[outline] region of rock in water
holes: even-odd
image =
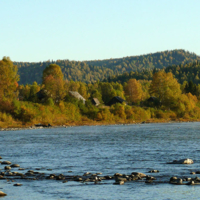
[[[0,164],[4,164],[8,165],[13,164],[9,161],[4,161]]]
[[[16,168],[21,166],[18,164],[13,164],[9,167],[14,167],[12,168],[16,167]]]
[[[5,192],[0,191],[0,196],[6,196],[8,194],[3,193]]]
[[[169,164],[193,164],[194,162],[192,159],[186,158],[187,159],[175,160],[172,162],[167,163]]]

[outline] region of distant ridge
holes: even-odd
[[[160,69],[168,66],[191,63],[196,61],[200,61],[200,57],[195,54],[184,50],[180,49],[176,50],[157,52],[139,56],[132,56],[120,58],[108,59],[102,60],[82,61],[72,61],[66,60],[48,61],[35,63],[31,62],[14,62],[14,64],[18,66],[18,72],[20,76],[20,84],[31,84],[35,81],[40,84],[42,80],[42,72],[49,64],[54,63],[60,66],[64,75],[65,79],[69,80],[80,81],[90,83],[100,80],[101,81],[109,77],[122,74],[126,72],[136,71],[151,70],[155,68]]]

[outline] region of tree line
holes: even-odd
[[[19,76],[17,72],[17,67],[8,57],[4,57],[0,62],[0,127],[19,126],[23,126],[32,125],[37,123],[58,125],[65,124],[81,124],[110,123],[129,123],[145,121],[172,120],[196,120],[200,119],[200,112],[199,95],[200,87],[191,81],[185,81],[181,84],[174,76],[171,71],[167,72],[163,68],[162,70],[152,71],[152,80],[138,80],[135,78],[131,78],[122,83],[118,82],[103,82],[97,81],[93,83],[87,83],[79,81],[67,80],[64,76],[61,67],[53,62],[44,68],[42,75],[42,84],[36,83],[23,85],[19,83]],[[85,103],[71,96],[69,91],[77,91],[86,99]],[[123,103],[118,103],[108,106],[109,101],[116,96],[120,97],[125,100]],[[92,104],[92,98],[97,98],[101,103],[98,107]],[[38,95],[42,93],[42,98]],[[192,66],[195,64],[187,64]]]
[[[200,58],[195,54],[187,51],[181,50],[175,50],[171,51],[166,51],[150,54],[139,56],[132,56],[123,58],[115,59],[112,58],[107,60],[103,60],[85,61],[84,62],[76,61],[63,60],[40,62],[36,63],[22,62],[13,62],[18,68],[18,72],[20,76],[19,84],[32,84],[35,80],[38,84],[42,84],[42,72],[48,65],[52,64],[56,64],[60,66],[65,79],[70,80],[83,82],[88,83],[93,83],[96,81],[101,81],[110,77],[116,76],[125,73],[131,73],[135,72],[138,76],[139,73],[142,76],[148,76],[148,72],[154,69],[160,69],[165,68],[169,66],[176,65],[183,65],[196,61],[200,61]],[[141,74],[144,70],[145,74]],[[150,77],[146,77],[146,81],[147,79]]]

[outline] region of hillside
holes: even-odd
[[[174,50],[170,51],[166,51],[150,54],[138,56],[134,56],[115,59],[89,61],[79,62],[81,61],[75,61],[63,60],[40,62],[36,63],[20,62],[14,62],[14,64],[18,66],[18,72],[20,76],[20,84],[31,84],[35,81],[41,83],[42,72],[49,64],[53,63],[58,64],[61,68],[64,75],[65,79],[69,80],[80,81],[88,83],[97,81],[98,80],[103,80],[109,77],[122,74],[126,72],[136,71],[140,72],[144,70],[151,70],[155,68],[160,69],[169,66],[190,63],[197,61],[200,61],[200,57],[193,53],[183,50]]]
[[[171,72],[178,81],[178,82],[182,84],[185,81],[189,82],[190,81],[191,81],[196,84],[200,84],[200,73],[199,75],[200,69],[200,62],[198,61],[190,63],[175,65],[169,66],[165,68],[164,69],[166,73]],[[118,75],[115,75],[104,80],[104,81],[113,82],[117,82],[122,83],[126,82],[130,79],[145,80],[152,80],[154,71],[158,71],[155,69],[153,70],[144,70],[140,72],[132,72],[128,73],[126,72],[122,74]]]

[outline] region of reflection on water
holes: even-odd
[[[160,181],[167,181],[172,176],[187,176],[191,177],[190,172],[199,170],[199,166],[200,160],[199,155],[200,123],[194,123],[149,124],[134,125],[98,126],[89,126],[47,129],[0,132],[1,145],[0,148],[0,156],[5,160],[9,160],[20,165],[28,170],[31,169],[41,168],[40,172],[61,174],[68,175],[80,175],[88,171],[94,173],[101,172],[105,175],[112,175],[117,172],[124,174],[129,174],[134,171],[142,172],[147,174],[150,169],[156,169],[161,172],[156,175]],[[31,181],[19,180],[24,185],[21,187],[15,187],[4,180],[0,180],[0,188],[9,195],[3,199],[17,199],[15,200],[37,199],[107,199],[187,199],[192,195],[192,199],[200,196],[199,186],[176,186],[165,183],[161,184],[148,185],[143,182],[129,182],[122,186],[113,185],[113,181],[106,181],[99,185],[70,182],[64,183],[57,181],[41,180],[43,181]],[[194,160],[194,165],[169,165],[165,163],[180,158],[190,158]],[[52,172],[47,171],[52,168]]]

